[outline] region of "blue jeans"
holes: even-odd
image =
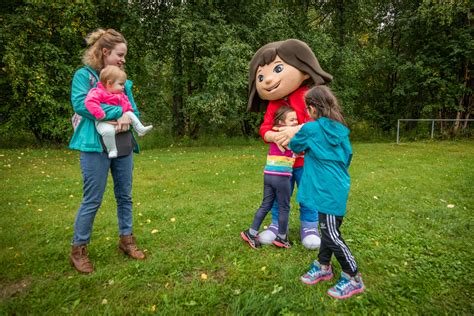
[[[117,204],[117,215],[120,235],[128,235],[132,234],[132,184],[133,158],[133,153],[113,159],[109,159],[107,152],[80,152],[80,163],[83,179],[83,199],[77,213],[74,225],[74,232],[72,244],[77,245],[88,244],[90,240],[94,220],[97,212],[102,202],[107,182],[108,173],[110,168],[114,184],[114,191]]]
[[[307,207],[302,203],[300,203],[300,222],[308,222],[313,223],[318,222],[318,214],[317,210],[312,210]],[[293,174],[290,179],[291,187],[291,196],[294,190],[295,182],[298,187],[303,173],[304,167],[293,168]],[[277,225],[278,221],[278,202],[275,200],[272,207],[272,223]]]

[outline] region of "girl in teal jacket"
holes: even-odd
[[[352,150],[349,138],[349,132],[336,98],[327,86],[317,86],[306,92],[305,101],[309,113],[315,121],[304,124],[298,133],[290,140],[289,147],[295,153],[305,152],[304,170],[297,196],[297,201],[306,205],[310,208],[318,211],[321,234],[321,244],[319,250],[318,259],[313,262],[309,271],[301,277],[302,282],[309,284],[315,284],[320,281],[332,279],[333,275],[330,262],[333,253],[340,264],[342,269],[341,278],[337,284],[329,290],[328,294],[336,298],[343,299],[364,291],[365,287],[353,255],[342,237],[340,229],[345,214],[350,185],[350,178],[348,170],[352,157]]]
[[[98,75],[105,66],[113,65],[122,68],[125,62],[125,57],[127,53],[127,43],[123,35],[112,29],[105,30],[100,29],[88,35],[86,39],[88,46],[83,58],[83,62],[85,66],[76,71],[72,80],[71,101],[75,114],[73,118],[74,133],[68,147],[80,151],[80,163],[83,179],[83,198],[75,219],[70,262],[75,269],[82,273],[93,273],[93,266],[88,257],[87,246],[90,241],[94,219],[102,201],[110,169],[114,183],[114,191],[117,204],[117,210],[119,237],[118,247],[120,251],[135,259],[145,259],[145,254],[137,248],[132,229],[132,184],[133,158],[132,147],[138,153],[138,149],[129,130],[131,120],[122,110],[122,107],[102,105],[106,115],[104,120],[116,125],[116,139],[118,150],[118,157],[110,159],[102,144],[100,137],[95,128],[95,118],[87,109],[84,102],[89,90],[96,86]],[[125,92],[136,114],[138,113],[132,93],[132,82],[127,80],[125,87]]]

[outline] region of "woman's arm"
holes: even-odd
[[[89,77],[90,75],[88,71],[84,68],[77,70],[74,76],[72,81],[71,94],[71,102],[74,110],[77,114],[92,120],[96,119],[87,109],[85,105],[85,100],[88,93],[91,88]],[[122,111],[121,107],[113,106],[114,105],[101,104],[101,106],[104,111],[106,115],[104,120],[116,120],[122,117]]]

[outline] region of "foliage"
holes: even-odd
[[[348,121],[368,126],[382,133],[393,133],[398,118],[472,118],[472,93],[474,82],[471,75],[474,46],[471,8],[468,0],[435,1],[427,0],[312,1],[264,2],[195,1],[111,0],[82,3],[29,1],[9,2],[2,6],[2,21],[5,27],[0,31],[2,62],[0,81],[2,104],[0,108],[0,136],[5,137],[15,131],[32,133],[39,142],[65,142],[71,134],[69,118],[73,112],[69,104],[69,82],[75,69],[79,66],[84,35],[99,27],[114,28],[122,32],[128,40],[127,72],[135,84],[135,97],[145,121],[152,123],[167,137],[193,139],[211,134],[245,136],[256,136],[263,114],[246,113],[248,64],[255,50],[268,42],[290,38],[301,38],[312,47],[323,68],[334,76],[332,86],[344,107]],[[453,134],[465,126],[457,122],[452,129]],[[406,129],[414,129],[416,124],[407,124]]]
[[[290,216],[290,237],[296,244],[285,252],[270,246],[254,251],[240,239],[239,232],[247,228],[262,198],[262,169],[267,148],[258,143],[251,146],[182,147],[172,146],[165,149],[145,150],[135,157],[134,184],[134,233],[141,248],[147,250],[148,259],[140,263],[126,258],[117,252],[117,224],[112,182],[108,185],[101,208],[96,218],[89,251],[96,272],[89,276],[77,274],[68,262],[74,219],[82,195],[78,153],[64,150],[4,150],[0,152],[0,178],[4,192],[0,197],[0,202],[4,207],[0,230],[0,287],[0,314],[118,314],[153,314],[247,315],[310,314],[471,315],[473,310],[472,221],[474,166],[474,142],[405,143],[401,145],[354,143],[354,161],[350,169],[352,184],[348,205],[349,209],[342,228],[344,237],[354,254],[367,287],[366,293],[344,301],[336,301],[325,293],[336,280],[312,286],[303,285],[299,280],[317,253],[304,249],[299,240],[299,213],[295,207]],[[335,274],[340,272],[340,265],[333,259]]]
[[[14,14],[5,15],[5,28],[2,35],[5,53],[3,57],[5,76],[8,86],[9,101],[2,105],[1,115],[6,124],[1,128],[9,131],[20,130],[30,130],[39,141],[64,141],[64,135],[71,129],[67,119],[73,114],[65,97],[68,93],[70,79],[76,65],[74,53],[78,51],[82,42],[79,35],[85,35],[91,24],[82,18],[83,8],[57,3],[49,5],[39,3],[19,5]]]

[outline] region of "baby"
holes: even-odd
[[[89,112],[97,119],[96,124],[96,129],[103,139],[104,144],[107,150],[109,158],[116,158],[118,154],[115,138],[116,130],[114,125],[101,120],[105,118],[105,113],[101,106],[101,103],[111,105],[121,106],[124,113],[131,119],[133,127],[140,137],[152,130],[152,125],[148,126],[144,126],[135,114],[132,106],[128,98],[124,92],[127,75],[123,70],[116,66],[106,66],[100,73],[100,81],[97,85],[97,87],[90,90],[85,100],[85,105]]]

